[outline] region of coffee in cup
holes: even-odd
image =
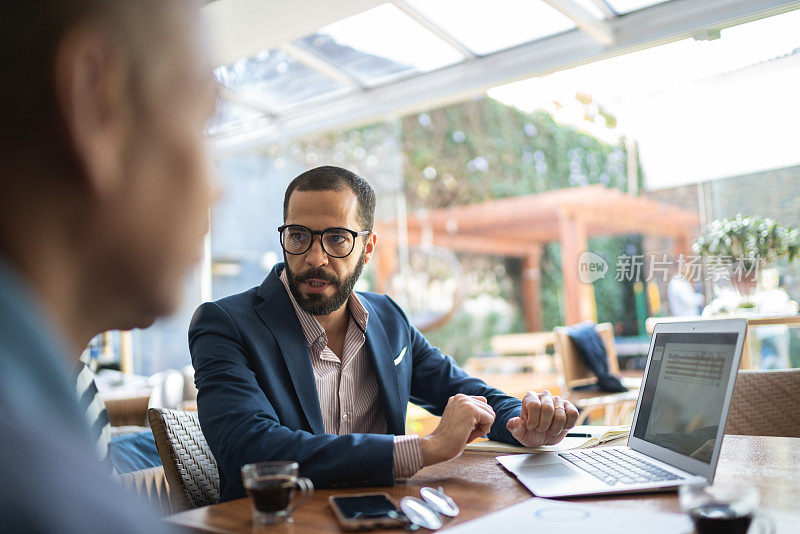
[[[679,488],[679,499],[682,510],[688,514],[694,526],[694,533],[699,534],[746,534],[750,531],[751,525],[755,525],[754,531],[765,534],[774,531],[772,520],[763,513],[756,513],[759,505],[759,494],[758,489],[752,486],[736,485],[687,485]]]
[[[272,462],[262,462],[244,465],[241,470],[244,487],[250,498],[253,509],[253,522],[257,524],[273,524],[286,521],[292,522],[291,513],[300,503],[313,493],[313,485],[309,479],[298,477],[298,463],[290,461],[276,461]],[[298,490],[301,494],[295,500],[295,494]]]

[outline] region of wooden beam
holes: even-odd
[[[616,190],[597,185],[569,188],[533,195],[503,199],[464,206],[433,210],[420,217],[411,217],[408,221],[409,228],[430,228],[437,233],[456,230],[459,234],[470,233],[491,234],[498,232],[506,234],[508,229],[514,229],[520,237],[524,231],[531,231],[530,237],[540,241],[556,240],[558,223],[557,211],[562,208],[582,215],[588,225],[587,230],[593,235],[625,233],[651,233],[670,236],[681,234],[686,227],[699,224],[699,218],[694,214],[673,206],[662,204],[643,197],[638,197]],[[553,230],[549,236],[540,230],[543,226]]]
[[[621,217],[633,221],[633,224],[651,222],[659,226],[665,226],[680,227],[699,224],[699,217],[695,214],[672,205],[660,203],[653,200],[628,194],[615,190],[608,190],[596,201],[588,201],[584,198],[575,198],[564,203],[564,207],[573,211],[579,211],[587,218],[620,220]]]
[[[565,323],[569,325],[588,320],[596,320],[594,308],[594,293],[592,284],[581,282],[578,271],[580,254],[587,250],[588,242],[585,223],[577,214],[567,211],[559,212],[562,273],[565,296]]]
[[[559,226],[557,221],[545,222],[528,225],[526,224],[519,224],[508,226],[495,226],[481,230],[476,229],[469,232],[469,235],[494,236],[505,238],[519,239],[525,241],[537,241],[545,243],[558,241]]]
[[[526,325],[528,332],[539,332],[543,330],[542,313],[541,286],[541,271],[540,267],[543,248],[543,244],[529,249],[523,259],[522,276],[523,302],[523,309]]]
[[[429,226],[435,228],[443,228],[456,226],[459,232],[468,232],[474,229],[483,229],[494,226],[531,224],[537,222],[549,221],[553,222],[557,220],[557,211],[564,202],[576,199],[595,197],[608,189],[601,185],[593,185],[581,187],[561,189],[537,194],[499,199],[480,203],[433,210],[422,216],[409,218],[409,226]]]
[[[699,217],[692,213],[674,207],[648,201],[640,202],[635,198],[619,198],[611,200],[604,207],[570,204],[569,209],[579,213],[587,223],[588,232],[592,235],[610,235],[622,233],[643,233],[653,235],[672,237],[682,235],[699,224]]]
[[[528,249],[540,244],[536,242],[526,242],[514,239],[501,239],[493,237],[463,235],[459,234],[433,234],[429,244],[458,252],[489,255],[493,254],[512,257],[523,257]],[[424,241],[419,233],[409,231],[409,245],[422,245]]]
[[[395,235],[390,232],[380,233],[377,243],[376,252],[374,256],[376,263],[375,278],[376,292],[381,293],[387,293],[389,289],[389,283],[393,274],[395,273],[398,267],[398,243]]]
[[[693,254],[691,246],[692,242],[691,233],[688,229],[687,231],[673,238],[674,255],[677,259],[680,255],[689,256]]]

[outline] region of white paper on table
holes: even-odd
[[[650,512],[630,509],[565,502],[538,498],[533,498],[523,502],[447,530],[447,534],[485,534],[489,532],[519,532],[522,527],[525,532],[551,532],[561,534],[614,534],[632,532],[645,532],[649,534],[689,534],[693,529],[692,524],[687,515],[661,512]]]

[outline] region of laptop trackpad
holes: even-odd
[[[527,477],[531,477],[539,479],[544,478],[574,476],[576,473],[571,469],[565,465],[560,463],[550,463],[534,466],[526,466],[521,469],[521,473]]]

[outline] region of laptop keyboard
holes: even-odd
[[[682,480],[684,477],[674,474],[631,454],[624,450],[599,448],[578,453],[559,453],[562,458],[610,485],[637,484],[662,481]]]

